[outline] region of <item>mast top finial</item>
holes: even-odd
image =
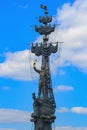
[[[47,7],[47,6],[41,4],[40,6],[43,10],[44,8],[45,14],[48,14]]]
[[[47,10],[47,6],[41,4],[40,6],[42,9]]]

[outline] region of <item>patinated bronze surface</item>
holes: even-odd
[[[37,56],[42,56],[42,64],[40,69],[38,70],[36,67],[36,62],[34,62],[33,67],[34,69],[39,75],[38,92],[38,96],[36,96],[34,92],[32,95],[32,96],[34,100],[33,107],[34,111],[31,116],[32,117],[31,121],[34,122],[34,130],[52,130],[52,124],[55,120],[56,118],[54,114],[55,114],[55,110],[56,106],[53,91],[52,86],[51,75],[50,71],[49,58],[51,54],[52,53],[56,53],[58,49],[58,42],[55,43],[55,47],[51,41],[51,43],[47,42],[49,41],[48,35],[55,30],[55,25],[52,26],[49,24],[52,20],[52,16],[48,16],[47,6],[41,5],[41,8],[44,9],[45,16],[40,16],[39,18],[39,22],[43,24],[39,27],[38,28],[35,24],[35,30],[42,35],[43,33],[43,42],[39,44],[40,43],[33,44],[32,42],[32,46],[31,51],[33,53]]]

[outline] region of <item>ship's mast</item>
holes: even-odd
[[[35,122],[34,123],[34,130],[52,130],[52,122],[54,122],[55,118],[56,118],[54,114],[55,112],[55,108],[56,106],[53,93],[51,77],[50,69],[49,58],[51,54],[52,53],[56,53],[58,49],[58,42],[55,43],[55,46],[53,45],[54,43],[50,42],[52,43],[47,42],[49,41],[49,37],[48,37],[50,33],[54,32],[55,28],[55,25],[52,25],[50,24],[52,20],[52,16],[48,16],[48,11],[46,6],[42,5],[41,6],[41,7],[44,11],[45,16],[40,16],[39,18],[39,22],[42,24],[39,27],[35,25],[35,31],[39,33],[41,35],[43,35],[43,39],[42,43],[40,43],[32,44],[31,52],[33,53],[37,56],[42,56],[42,61],[41,68],[39,71],[36,67],[36,63],[33,64],[33,67],[36,72],[38,72],[40,77],[38,87],[38,96],[37,98],[34,92],[33,94],[34,104],[33,102],[34,113],[32,113],[32,117],[31,121]]]

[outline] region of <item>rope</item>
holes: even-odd
[[[31,53],[29,49],[29,53],[28,58],[30,60],[28,60],[30,73],[31,78],[33,81],[33,76],[31,70],[31,62],[29,61],[32,61],[31,57]],[[30,50],[30,47],[29,48]]]
[[[56,75],[57,75],[54,82],[55,85],[54,90],[56,88],[56,84],[58,80],[59,76],[58,77],[59,73],[59,65],[58,66],[57,65]],[[61,48],[60,46],[58,56],[59,60],[61,56],[61,50],[60,52]],[[58,63],[59,64],[61,64],[60,63],[60,59]],[[61,45],[61,44],[60,43],[60,45]]]
[[[29,50],[28,61],[29,65],[29,69],[31,80],[34,82],[31,84],[32,86],[34,92],[36,88],[35,86],[36,82],[35,82],[33,74],[31,68],[32,67],[31,62],[32,60],[31,55],[31,51]],[[31,44],[30,46],[29,44],[29,49],[30,49]],[[34,57],[34,59],[35,59],[35,58]]]
[[[34,130],[34,124],[32,122],[31,126],[31,130]]]
[[[55,130],[55,122],[53,123],[54,125],[54,130]]]

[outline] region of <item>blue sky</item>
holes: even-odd
[[[57,41],[65,41],[61,46],[60,52],[52,55],[50,61],[51,67],[52,81],[56,103],[57,104],[56,113],[55,112],[57,119],[53,125],[53,129],[60,130],[87,130],[87,35],[86,37],[87,31],[87,0],[50,0],[52,1],[46,0],[15,0],[4,0],[0,2],[0,130],[27,130],[33,128],[33,124],[30,121],[30,115],[33,110],[32,106],[33,102],[32,97],[32,91],[37,93],[38,83],[38,76],[32,68],[32,66],[34,59],[37,59],[37,67],[40,68],[41,57],[37,57],[30,53],[30,49],[31,43],[36,41],[40,42],[42,39],[34,30],[33,26],[36,24],[39,25],[38,18],[39,15],[43,15],[43,10],[40,9],[40,4],[44,4],[48,6],[49,14],[54,16],[54,21],[56,24],[55,32],[50,35],[50,41],[56,42]],[[60,22],[60,26],[56,26],[58,25]]]

